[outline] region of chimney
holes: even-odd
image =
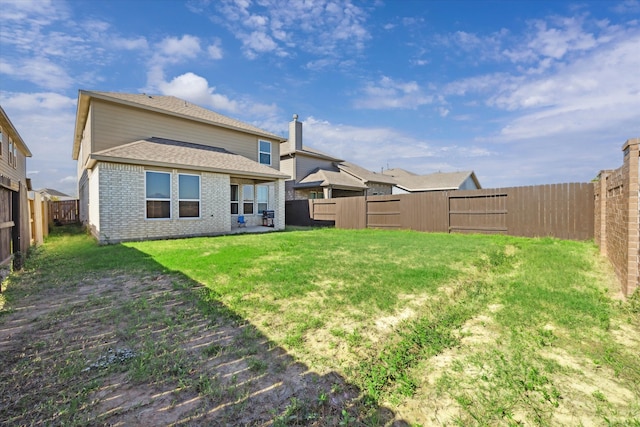
[[[299,150],[302,150],[302,123],[298,121],[298,115],[294,113],[292,120],[289,125],[289,141],[288,139],[289,149],[291,152]]]

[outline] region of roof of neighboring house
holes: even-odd
[[[359,180],[348,174],[344,173],[339,170],[335,171],[318,168],[294,185],[295,188],[314,187],[332,187],[346,189],[354,189],[358,190],[367,188],[368,187]]]
[[[26,157],[32,157],[32,154],[24,141],[2,107],[0,105],[0,126],[4,129],[6,129],[6,133],[11,136],[12,141],[17,144],[18,149],[20,149]]]
[[[76,124],[74,136],[73,158],[77,158],[85,122],[87,118],[91,98],[104,100],[147,110],[170,115],[256,135],[282,142],[287,139],[257,127],[198,106],[185,100],[172,96],[118,93],[80,90],[78,97],[78,104],[76,116]]]
[[[49,196],[58,197],[67,197],[71,198],[71,196],[61,192],[54,189],[47,188],[43,188],[35,191],[39,192],[37,193],[44,194],[48,194]]]
[[[343,160],[330,155],[310,147],[303,145],[303,150],[295,150],[291,151],[283,147],[285,150],[280,152],[280,157],[287,156],[293,154],[301,154],[313,157],[331,161],[338,162],[342,162]]]
[[[392,168],[394,169],[389,169],[383,170],[382,174],[394,177],[413,176],[419,176],[419,175],[401,168]]]
[[[470,177],[479,189],[481,187],[473,171],[469,171],[445,173],[435,173],[423,175],[416,175],[402,169],[385,170],[385,174],[395,171],[396,175],[395,178],[397,186],[407,191],[414,192],[422,191],[449,190],[459,189],[462,184]]]
[[[395,184],[396,182],[392,176],[388,176],[383,174],[370,171],[352,163],[344,161],[336,165],[340,170],[358,178],[364,182],[372,182],[388,184]]]
[[[240,155],[233,153],[221,148],[206,146],[198,144],[153,137],[150,138],[115,147],[91,154],[92,161],[107,161],[121,163],[161,167],[177,167],[185,169],[224,173],[253,177],[276,178],[288,178],[288,175]]]

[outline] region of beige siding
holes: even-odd
[[[2,143],[1,147],[2,151],[0,158],[0,174],[11,179],[12,181],[25,183],[26,171],[26,158],[23,152],[22,153],[18,147],[17,154],[17,165],[15,167],[9,163],[10,156],[8,155],[9,137],[10,139],[9,131],[6,127],[2,127]],[[16,138],[10,137],[15,142]]]
[[[91,152],[92,140],[92,122],[93,109],[91,105],[89,107],[89,111],[83,132],[81,141],[80,152],[78,156],[79,162],[78,160],[79,175],[80,177],[81,171],[85,166]]]
[[[263,139],[272,142],[272,167],[279,171],[279,142],[256,136],[167,115],[128,107],[94,99],[90,114],[93,118],[91,129],[92,153],[149,137],[159,137],[223,148],[258,162],[258,140]]]
[[[294,177],[293,171],[294,165],[294,159],[290,157],[286,157],[286,158],[280,160],[280,171],[288,175],[293,179]]]
[[[299,181],[307,175],[317,168],[327,169],[331,169],[333,167],[333,163],[328,160],[324,160],[313,157],[306,156],[296,152],[295,162],[296,174],[295,180]]]

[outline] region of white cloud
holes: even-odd
[[[214,43],[208,46],[207,51],[209,55],[210,58],[215,60],[219,60],[223,58],[223,51],[221,45],[221,40],[217,38],[218,39],[215,39]]]
[[[174,78],[169,82],[162,82],[158,87],[163,95],[171,95],[185,99],[200,105],[206,105],[216,109],[234,113],[238,111],[238,103],[221,94],[215,93],[215,87],[210,87],[206,79],[193,73],[189,72]]]
[[[71,157],[73,130],[76,108],[76,99],[52,92],[22,93],[0,92],[0,102],[19,133],[34,156],[27,159],[27,165],[34,188],[51,187],[65,177],[74,176],[76,172],[76,165]],[[76,184],[68,182],[66,186],[60,186],[59,190],[67,193],[76,194]]]
[[[276,115],[277,111],[275,104],[266,104],[260,103],[248,98],[243,98],[235,100],[223,94],[217,92],[215,87],[209,85],[208,79],[190,72],[188,72],[174,78],[170,81],[158,81],[156,87],[161,94],[174,96],[191,101],[196,104],[221,112],[245,115],[245,120],[252,118],[259,118],[262,120],[267,120],[272,116]]]
[[[372,109],[414,109],[422,105],[433,103],[433,96],[425,94],[423,89],[414,81],[406,82],[396,81],[384,75],[377,83],[368,83],[362,90],[363,96],[354,102],[357,108]]]
[[[184,35],[180,38],[174,37],[167,37],[155,45],[158,50],[157,57],[169,63],[176,63],[181,62],[187,59],[193,59],[201,52],[200,41],[198,37],[188,35]]]
[[[305,144],[335,156],[358,164],[373,171],[378,171],[383,167],[401,167],[417,173],[429,173],[439,171],[451,171],[471,169],[475,158],[493,156],[491,152],[484,147],[476,146],[467,147],[456,144],[445,143],[420,139],[388,127],[362,127],[340,124],[335,124],[328,121],[310,117],[303,121],[303,138]]]
[[[111,39],[111,43],[112,47],[116,49],[129,50],[148,50],[148,43],[146,38],[142,36],[132,38],[128,38],[120,37],[116,36]]]
[[[338,57],[348,56],[363,49],[365,44],[371,37],[365,25],[367,14],[363,9],[353,4],[350,0],[344,1],[322,0],[310,2],[283,2],[279,0],[263,0],[256,2],[226,0],[216,4],[218,14],[214,18],[214,22],[220,23],[228,27],[243,44],[243,51],[246,57],[252,59],[262,54],[273,53],[281,57],[292,55],[290,51],[299,49],[315,55]]]
[[[49,89],[66,89],[70,87],[74,84],[74,80],[62,67],[46,58],[27,58],[14,64],[0,60],[0,73],[6,74],[18,80],[25,80],[37,84],[42,87]]]

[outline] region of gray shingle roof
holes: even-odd
[[[450,190],[459,189],[468,177],[472,177],[475,183],[480,187],[473,171],[468,171],[445,173],[435,173],[424,175],[415,175],[401,169],[404,173],[395,170],[398,175],[394,177],[398,187],[411,192],[442,190]],[[384,171],[386,173],[392,171]]]
[[[383,174],[370,171],[352,163],[346,161],[336,165],[339,169],[360,179],[365,182],[372,182],[388,184],[396,184],[395,180],[392,176],[388,176]]]
[[[197,170],[233,174],[246,176],[272,178],[289,178],[286,174],[267,166],[220,148],[185,142],[153,137],[93,153],[90,157],[95,160],[151,166],[177,167],[190,170]]]
[[[317,169],[301,180],[297,186],[305,187],[303,186],[315,185],[323,187],[328,187],[328,186],[351,189],[365,189],[368,187],[359,180],[348,174],[341,171],[334,171],[323,169]]]
[[[333,161],[341,162],[343,160],[325,153],[308,146],[303,146],[303,150],[295,150],[291,151],[286,147],[282,147],[284,151],[281,151],[280,155],[281,157],[286,156],[292,154],[301,154],[326,160]]]

